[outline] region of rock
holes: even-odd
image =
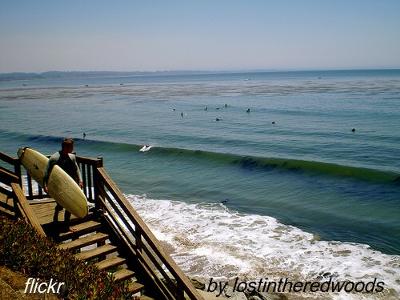
[[[255,296],[248,296],[247,299],[250,300],[264,300],[260,298],[261,297]]]
[[[245,294],[241,292],[236,292],[228,299],[237,300],[247,300],[247,298]]]
[[[247,298],[244,292],[233,291],[233,287],[232,286],[228,286],[225,293],[225,296],[230,296],[229,299],[234,300],[247,300]]]
[[[214,293],[206,292],[202,290],[198,290],[199,294],[205,299],[203,300],[220,300],[221,298],[224,299],[221,297],[216,297],[216,295]]]
[[[279,293],[275,293],[259,292],[261,293],[257,292],[256,291],[256,295],[262,300],[286,300],[289,298],[283,294]]]
[[[194,278],[192,278],[190,279],[192,283],[195,288],[201,290],[205,290],[205,284]]]

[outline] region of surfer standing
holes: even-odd
[[[73,139],[69,138],[65,138],[61,144],[62,149],[51,156],[48,162],[43,182],[44,184],[44,191],[48,194],[47,182],[52,169],[56,165],[60,166],[81,188],[83,187],[83,183],[81,173],[76,161],[76,157],[73,153],[74,143]],[[54,223],[58,221],[58,216],[59,212],[64,208],[57,203],[53,219]],[[71,213],[65,210],[64,218],[64,222],[68,223],[70,219]]]

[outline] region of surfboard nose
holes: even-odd
[[[21,158],[24,153],[25,149],[26,148],[19,148],[17,152],[18,159],[19,158]]]

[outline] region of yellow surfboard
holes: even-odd
[[[88,213],[88,207],[86,198],[79,186],[67,173],[56,164],[52,169],[47,183],[48,193],[55,201],[78,218],[84,218]],[[32,178],[37,181],[43,188],[43,181],[49,159],[41,153],[30,148],[20,148],[18,151],[18,156],[22,164],[26,169]]]

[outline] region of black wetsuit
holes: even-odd
[[[80,170],[76,162],[76,156],[73,154],[63,155],[61,151],[55,153],[51,156],[49,160],[44,178],[44,183],[47,185],[48,178],[54,165],[58,165],[70,176],[74,179],[74,181],[78,183],[82,181]],[[54,221],[58,220],[58,214],[62,209],[61,205],[57,204],[55,210]],[[64,217],[64,221],[69,222],[71,213],[66,210]]]

